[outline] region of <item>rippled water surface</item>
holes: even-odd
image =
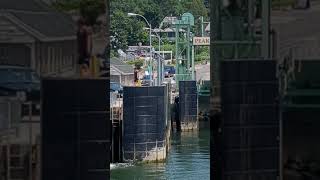
[[[189,180],[210,180],[210,165],[209,156],[210,148],[209,144],[210,136],[210,132],[208,128],[201,128],[200,131],[194,132],[173,133],[171,143],[172,145],[168,157],[165,163],[153,163],[140,165],[124,164],[116,164],[111,166],[111,180],[151,180],[156,179]]]

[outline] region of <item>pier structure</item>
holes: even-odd
[[[40,139],[39,102],[29,101],[18,96],[4,96],[0,98],[0,107],[1,111],[0,113],[4,119],[0,119],[0,172],[2,172],[0,179],[5,177],[8,180],[18,180],[33,179],[37,180],[40,179],[39,173],[40,163]]]
[[[179,84],[179,115],[180,127],[181,131],[198,130],[199,123],[198,114],[198,98],[196,81],[180,81]]]
[[[169,105],[168,103],[170,95],[169,88],[166,86],[152,86],[148,87],[124,87],[123,112],[123,161],[132,161],[149,162],[162,161],[166,159],[167,155],[170,133],[170,125],[168,112],[169,110]]]
[[[244,0],[227,2],[221,1],[212,1],[210,8],[213,13],[211,20],[212,37],[211,46],[211,80],[211,107],[215,107],[211,112],[211,146],[215,148],[211,154],[211,171],[213,179],[277,179],[281,180],[294,179],[314,179],[319,178],[317,171],[319,164],[319,156],[316,155],[319,150],[317,143],[319,125],[318,121],[320,100],[319,87],[320,82],[319,75],[319,25],[316,21],[320,11],[320,6],[319,2],[313,2],[310,9],[301,10],[291,9],[285,12],[277,10],[272,10],[271,1]]]
[[[122,133],[123,115],[123,97],[117,92],[110,92],[110,121],[112,129],[111,133],[111,161],[112,163],[121,162],[123,161],[122,152],[122,137],[123,131]]]
[[[42,87],[41,91],[42,95],[41,120],[41,179],[52,180],[69,178],[68,179],[86,180],[84,179],[108,179],[110,175],[110,162],[111,132],[109,112],[109,93],[105,93],[108,88],[109,81],[105,79],[87,78],[46,78],[42,80]]]

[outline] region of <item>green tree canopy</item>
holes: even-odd
[[[110,10],[111,18],[111,33],[115,40],[112,47],[117,48],[125,49],[129,45],[136,45],[140,42],[146,45],[148,44],[148,32],[142,28],[144,27],[148,27],[144,20],[140,17],[128,17],[126,13],[135,13],[143,15],[148,21],[151,24],[152,28],[157,28],[160,24],[164,17],[169,16],[179,16],[186,12],[190,12],[195,16],[197,25],[195,29],[199,35],[200,29],[200,21],[199,17],[203,15],[207,22],[208,16],[208,12],[204,4],[204,0],[111,0],[111,6]]]
[[[56,0],[53,4],[54,7],[59,10],[64,11],[78,11],[80,14],[82,16],[87,20],[90,25],[91,25],[95,24],[97,19],[99,16],[100,15],[105,13],[105,10],[106,8],[104,0]]]

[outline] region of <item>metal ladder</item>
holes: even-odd
[[[29,173],[29,169],[26,169],[25,164],[25,156],[24,156],[26,153],[25,149],[20,145],[12,145],[8,144],[7,147],[7,156],[8,168],[7,173],[8,180],[26,180],[28,179],[26,176],[25,172],[28,171]],[[26,163],[30,164],[30,158],[29,161]]]
[[[120,108],[112,107],[112,122],[114,122],[114,120],[120,120],[120,112],[117,111],[121,111],[118,109]]]

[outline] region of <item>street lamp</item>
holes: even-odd
[[[140,15],[141,14],[132,13],[128,13],[128,16],[138,16],[143,18],[149,27],[149,38],[150,54],[150,64],[152,61],[152,45],[151,34],[152,36],[151,32],[152,30],[151,25],[144,16]],[[152,66],[149,65],[148,71],[149,71],[150,78],[150,82],[152,82]]]
[[[161,67],[160,53],[161,43],[160,45],[161,41],[160,43],[161,39],[160,37],[157,33],[157,35],[152,35],[150,36],[158,38],[158,43],[159,41],[158,48],[159,49],[158,52],[159,50],[158,56],[159,54],[158,58],[157,67],[158,67],[157,74],[157,85],[160,86],[161,84],[161,78],[160,80],[161,76],[161,69],[160,65]]]
[[[159,38],[158,39],[158,46],[159,46],[158,50],[159,48],[158,53],[159,51],[158,55],[159,55],[157,66],[158,67],[157,74],[157,78],[158,76],[157,81],[158,85],[160,86],[163,79],[163,73],[164,69],[162,64],[161,61],[160,57],[161,45],[161,38],[159,34],[154,30],[152,31],[156,34],[154,36],[153,34],[150,36],[155,37]],[[149,30],[149,28],[144,28],[145,30]],[[164,60],[164,52],[162,55],[162,56]]]

